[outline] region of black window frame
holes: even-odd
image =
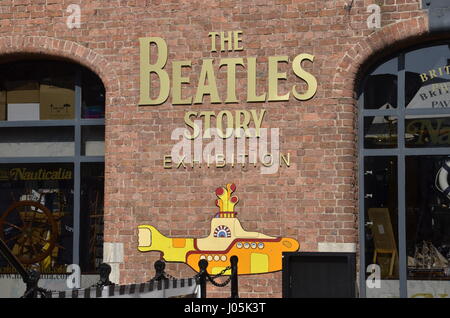
[[[397,157],[398,215],[398,243],[399,265],[399,294],[401,298],[408,298],[408,292],[407,288],[408,278],[407,268],[406,229],[406,190],[405,186],[406,172],[406,156],[440,155],[450,155],[450,147],[407,148],[405,144],[405,120],[407,115],[450,115],[450,109],[441,108],[427,109],[406,109],[406,68],[405,57],[407,53],[424,48],[442,45],[450,45],[450,40],[428,42],[413,46],[394,54],[389,55],[378,61],[364,73],[357,90],[358,134],[357,138],[358,158],[358,179],[359,191],[358,195],[359,205],[359,242],[360,262],[359,271],[360,297],[366,298],[366,268],[371,262],[366,262],[365,251],[365,225],[370,220],[365,219],[365,180],[364,157]],[[397,108],[387,109],[364,109],[364,89],[370,74],[378,67],[394,58],[397,58]],[[376,116],[395,116],[397,120],[397,146],[392,148],[374,149],[368,149],[364,147],[364,118]]]

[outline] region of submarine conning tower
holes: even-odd
[[[219,207],[219,212],[215,214],[215,218],[235,218],[237,214],[234,210],[234,206],[238,203],[239,199],[236,195],[232,195],[236,189],[236,185],[232,183],[233,184],[226,184],[226,188],[222,187],[217,188],[215,192],[218,198],[215,205]]]

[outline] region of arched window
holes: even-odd
[[[95,272],[97,265],[102,262],[103,249],[104,141],[105,89],[100,79],[91,71],[79,65],[63,61],[38,59],[34,60],[21,60],[0,65],[0,236],[22,263],[29,266],[38,265],[42,273],[65,273],[69,264],[80,264],[83,273]],[[14,272],[0,258],[0,273]]]
[[[447,293],[450,285],[450,191],[448,175],[450,164],[450,41],[400,52],[373,68],[363,80],[359,94],[359,180],[361,266],[361,293],[369,297],[412,297],[432,291],[436,293]],[[366,288],[366,281],[369,277],[374,287],[378,268],[380,272],[381,284],[374,288]]]

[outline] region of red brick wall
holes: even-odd
[[[395,43],[412,43],[427,35],[426,15],[420,8],[420,0],[355,0],[353,8],[348,12],[343,6],[351,0],[249,0],[244,1],[180,0],[81,1],[53,0],[0,1],[0,53],[4,56],[19,52],[40,53],[68,58],[89,67],[101,77],[107,89],[106,124],[105,242],[124,242],[125,262],[121,266],[121,283],[141,282],[154,276],[153,262],[159,257],[158,253],[141,253],[137,251],[137,225],[144,223],[154,225],[165,235],[177,237],[202,237],[208,235],[210,220],[216,211],[214,189],[229,182],[235,182],[240,200],[236,210],[245,229],[275,236],[290,236],[299,239],[302,251],[317,251],[319,242],[358,243],[356,185],[355,106],[354,93],[358,72],[366,62],[393,50]],[[172,60],[192,60],[191,85],[196,88],[202,58],[238,57],[257,56],[260,70],[258,81],[264,86],[268,70],[263,66],[269,55],[288,55],[291,59],[302,52],[315,55],[313,66],[307,69],[319,80],[317,95],[307,103],[292,99],[288,102],[221,104],[210,105],[208,97],[201,106],[172,106],[170,102],[154,107],[138,107],[139,89],[139,37],[158,36],[167,40],[169,48],[168,71]],[[170,138],[172,129],[184,126],[185,111],[263,109],[267,111],[263,127],[280,128],[282,152],[291,154],[291,166],[282,168],[274,175],[261,175],[259,167],[163,169],[163,156],[169,154],[174,143]],[[240,278],[240,297],[281,297],[281,272]],[[227,31],[242,30],[244,51],[211,53],[208,33],[212,31]],[[382,28],[376,31],[367,29],[367,6],[373,3],[381,5]],[[81,6],[81,28],[70,29],[66,27],[67,7],[72,2]],[[176,277],[192,276],[194,272],[185,264],[167,264],[167,272]],[[291,73],[287,81],[280,84],[280,94],[300,81]],[[226,96],[225,70],[218,73],[219,95]],[[221,291],[212,288],[209,296],[228,296],[229,290]],[[239,70],[237,82],[245,84],[245,73]],[[245,101],[245,90],[239,90],[238,98]],[[196,91],[185,88],[184,93],[193,95]]]

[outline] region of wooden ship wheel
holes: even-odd
[[[18,259],[24,264],[34,264],[42,261],[51,254],[56,245],[58,234],[58,230],[57,223],[51,211],[43,205],[35,201],[19,201],[13,203],[0,217],[0,236],[11,249]]]

